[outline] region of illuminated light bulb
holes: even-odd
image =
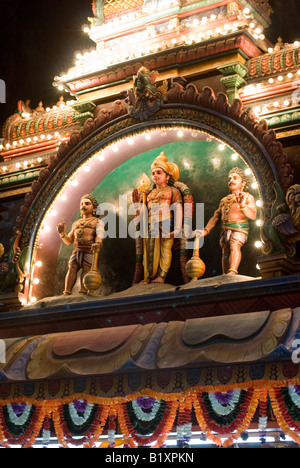
[[[14,148],[15,147],[17,146],[17,142],[15,140],[13,143]]]
[[[128,139],[128,143],[129,145],[133,145],[134,143],[134,139],[132,138],[130,139]]]
[[[273,48],[268,48],[268,52],[271,53],[273,53]]]
[[[254,108],[254,112],[257,114],[259,114],[261,111],[261,107],[258,106]]]
[[[114,151],[115,153],[119,151],[119,148],[117,146],[113,146],[112,151],[113,149],[113,153]]]
[[[214,14],[212,14],[210,18],[211,18],[212,22],[213,21],[218,17]]]
[[[291,73],[288,73],[287,77],[291,79],[292,77],[293,79],[293,73],[289,72]]]
[[[38,160],[39,164],[40,163],[42,162],[42,158],[39,157]]]
[[[3,172],[6,172],[8,169],[5,165],[2,169]]]
[[[300,46],[300,42],[299,41],[295,41],[294,44],[295,47],[299,47]]]
[[[256,220],[256,224],[259,228],[262,224],[262,221],[260,220]]]
[[[290,101],[289,100],[285,100],[284,103],[284,104],[287,108],[290,104]]]
[[[6,145],[7,150],[8,149],[10,148],[10,144],[8,142]]]
[[[219,150],[222,151],[224,151],[226,147],[226,145],[224,144],[220,144],[219,146]]]
[[[151,135],[150,134],[146,134],[145,137],[145,139],[149,141],[150,139],[151,141]]]
[[[262,29],[258,27],[258,28],[255,29],[255,33],[259,35],[262,33]]]
[[[251,187],[253,188],[251,189],[257,189],[258,187],[258,186],[257,182],[253,182],[255,183],[252,183]]]
[[[39,267],[38,268],[42,267],[42,265],[43,265],[41,261],[37,261],[35,264],[35,266]]]
[[[184,133],[184,132],[180,130],[180,131],[177,132],[177,136],[179,137],[183,137]]]
[[[233,153],[231,157],[232,159],[233,160],[237,160],[238,159],[238,155],[239,154],[235,153],[234,154]]]
[[[101,162],[105,161],[103,160],[105,159],[103,155],[100,155],[98,158],[99,161]]]
[[[203,24],[206,24],[208,20],[208,18],[207,17],[203,17],[201,21],[202,21]]]
[[[21,164],[20,163],[16,163],[16,167],[19,169],[21,166]]]
[[[297,74],[300,75],[300,70],[299,71],[298,69]]]
[[[88,166],[87,165],[84,169],[85,172],[90,172],[90,167]]]
[[[250,28],[253,29],[255,28],[255,22],[254,24],[253,22],[249,24]]]
[[[30,300],[31,303],[33,304],[37,302],[37,298],[35,297],[31,297]],[[29,302],[28,304],[30,304]]]
[[[271,78],[268,80],[270,84],[273,84],[274,83],[274,79],[272,78]]]
[[[40,137],[41,140],[44,140],[46,138],[44,134],[43,133]]]
[[[247,175],[250,175],[252,171],[250,170],[252,169],[248,168],[245,170],[245,174]]]
[[[60,197],[61,201],[66,201],[67,199],[66,195],[65,196],[64,194]]]
[[[279,101],[278,103],[277,101],[273,103],[273,105],[275,108],[279,107]]]
[[[39,285],[40,280],[37,278],[36,277],[33,281],[33,283],[37,285],[38,283]]]
[[[228,31],[230,28],[230,24],[226,23],[224,26],[224,29]]]
[[[256,202],[256,206],[259,207],[263,206],[262,205],[262,204],[261,200],[257,200]]]
[[[254,245],[255,245],[256,248],[261,248],[262,246],[262,242],[260,241],[256,241]]]
[[[52,210],[51,214],[53,217],[57,215],[57,214],[56,210]]]
[[[280,76],[279,75],[277,79],[279,80],[277,81],[283,81],[283,76],[281,75]]]
[[[243,11],[243,12],[245,15],[249,15],[250,11],[250,9],[249,8],[245,8]]]

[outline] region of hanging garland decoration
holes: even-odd
[[[300,444],[300,385],[293,386],[290,384],[286,387],[270,389],[269,393],[272,404],[272,408],[278,423],[284,434],[288,435],[298,444]]]
[[[207,438],[211,440],[217,445],[227,447],[232,445],[236,439],[238,439],[243,432],[247,430],[253,418],[259,402],[260,391],[255,389],[243,390],[235,389],[237,390],[229,390],[225,392],[203,393],[196,393],[194,397],[194,409],[200,427]],[[220,436],[226,436],[231,433],[228,439],[223,442]]]
[[[160,401],[153,398],[141,397],[130,402],[120,404],[118,410],[120,426],[125,438],[132,449],[138,446],[145,446],[150,444],[156,442],[155,448],[162,446],[171,430],[175,420],[177,412],[178,401],[171,401],[167,402],[163,400]]]
[[[14,445],[19,445],[25,448],[31,446],[33,441],[36,439],[43,425],[45,417],[45,413],[42,407],[36,407],[24,402],[13,402],[6,405],[0,406],[0,422],[1,428],[0,435],[1,441],[0,439],[1,446],[6,447]]]
[[[259,434],[261,442],[261,443],[265,443],[265,440],[267,433],[268,415],[267,417],[268,411],[268,394],[267,390],[261,390],[259,406],[259,424],[258,422]]]
[[[105,407],[95,404],[90,404],[85,400],[74,400],[74,402],[64,405],[59,405],[56,412],[53,413],[53,418],[55,429],[59,441],[63,447],[68,448],[69,444],[76,446],[88,445],[90,448],[99,438],[105,425],[109,411],[109,407]]]
[[[283,433],[290,436],[296,443],[300,445],[300,381],[295,379],[288,381],[269,381],[252,382],[253,388],[247,388],[246,384],[238,384],[234,388],[224,385],[209,387],[194,387],[182,393],[170,393],[166,394],[147,389],[132,395],[109,398],[80,394],[55,400],[35,400],[24,397],[12,400],[0,400],[0,445],[7,448],[17,445],[27,448],[33,446],[39,436],[45,446],[49,445],[51,436],[56,436],[60,445],[66,448],[78,445],[90,448],[95,447],[106,428],[106,439],[99,447],[127,447],[150,446],[157,448],[162,447],[172,429],[177,426],[177,446],[188,446],[191,436],[193,410],[204,437],[219,446],[229,447],[248,429],[258,409],[258,426],[262,443],[265,437],[268,419],[268,403],[273,411]],[[120,427],[123,438],[116,440],[117,427]]]
[[[177,424],[177,448],[185,448],[189,447],[190,440],[192,435],[192,396],[188,396],[185,398],[180,400],[178,409]]]

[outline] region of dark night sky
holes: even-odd
[[[82,30],[83,24],[88,24],[87,17],[92,15],[91,0],[0,0],[0,79],[5,80],[7,87],[7,104],[0,104],[0,128],[4,120],[15,112],[17,101],[31,99],[31,105],[34,109],[41,99],[45,107],[52,106],[58,101],[59,93],[52,85],[54,76],[66,71],[73,65],[75,52],[91,49],[94,44]],[[273,24],[266,35],[274,44],[279,36],[283,37],[284,42],[293,42],[300,39],[299,23],[300,17],[300,0],[270,0],[274,13],[272,17]],[[64,100],[71,99],[67,93]]]

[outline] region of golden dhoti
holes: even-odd
[[[150,232],[150,237],[146,241],[147,250],[148,268],[148,278],[153,279],[158,275],[163,278],[165,278],[171,266],[172,258],[172,249],[174,242],[174,238],[165,238],[163,235],[164,230],[161,222],[159,225],[156,225],[156,237],[153,237],[153,231]]]

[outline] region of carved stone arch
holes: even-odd
[[[38,244],[38,238],[45,213],[54,207],[58,194],[64,186],[84,164],[101,151],[125,138],[141,134],[148,130],[183,127],[201,131],[224,142],[242,157],[252,170],[259,184],[260,194],[264,204],[264,214],[266,220],[270,215],[275,196],[273,187],[275,182],[285,193],[293,181],[292,169],[282,151],[282,146],[277,142],[274,132],[268,130],[266,123],[258,120],[244,111],[241,101],[237,100],[230,106],[225,95],[220,95],[216,98],[211,89],[205,88],[201,94],[192,84],[183,89],[175,82],[167,96],[167,103],[145,121],[139,121],[131,117],[125,105],[119,101],[108,115],[102,114],[95,119],[88,119],[81,132],[74,132],[68,144],[61,145],[57,155],[51,160],[47,169],[42,171],[38,180],[34,183],[21,212],[16,230],[21,231],[20,248],[30,247],[30,263],[31,267]],[[111,164],[110,170],[117,166],[113,165],[123,162],[116,159]],[[93,189],[92,185],[83,189],[86,194],[88,188]],[[139,154],[143,149],[139,148]]]

